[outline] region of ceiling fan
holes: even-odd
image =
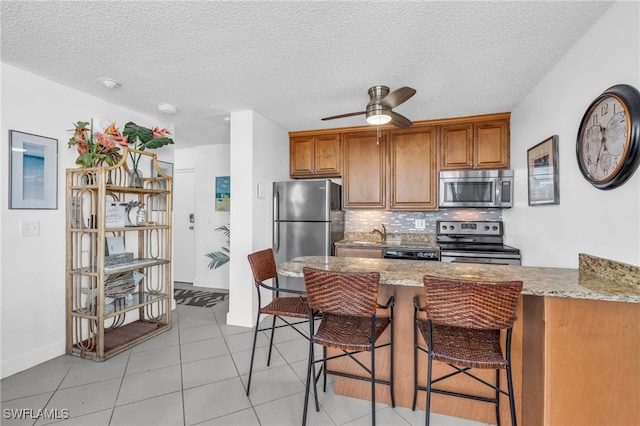
[[[406,128],[411,126],[412,122],[407,118],[402,115],[392,111],[392,109],[398,106],[406,101],[416,93],[415,89],[408,87],[402,87],[389,93],[390,90],[388,86],[378,85],[368,89],[370,100],[366,107],[365,111],[354,112],[322,118],[323,121],[365,114],[368,123],[375,125],[382,125],[390,122],[397,127],[402,128]]]

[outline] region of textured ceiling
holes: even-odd
[[[1,1],[1,61],[88,93],[175,124],[177,145],[186,146],[229,142],[229,127],[222,118],[233,111],[254,110],[290,131],[366,124],[363,116],[325,122],[320,117],[363,110],[368,101],[367,88],[383,83],[393,90],[404,85],[415,88],[418,94],[394,110],[413,120],[420,120],[510,111],[610,7],[613,2],[555,1],[472,2],[462,1],[277,1],[273,2],[241,1]],[[171,103],[179,109],[175,116],[163,116],[156,111],[159,103]],[[108,90],[99,83],[99,77],[110,77],[123,84],[117,90]]]

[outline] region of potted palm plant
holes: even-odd
[[[226,246],[221,247],[220,251],[211,252],[204,255],[212,260],[211,261],[208,266],[209,269],[216,269],[224,265],[229,262],[230,258],[230,251],[229,247],[230,239],[230,229],[229,225],[219,226],[215,231],[223,232],[226,237]]]

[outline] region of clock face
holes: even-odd
[[[618,97],[610,95],[603,95],[595,101],[589,109],[580,136],[580,161],[588,175],[589,179],[595,182],[605,182],[617,173],[622,164],[629,142],[629,136],[628,115],[625,107]]]
[[[592,102],[583,117],[579,128],[576,146],[576,152],[579,168],[586,180],[599,189],[612,189],[622,184],[632,176],[640,162],[640,92],[632,86],[621,84],[609,88]]]

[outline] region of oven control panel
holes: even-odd
[[[437,235],[468,235],[499,236],[503,236],[503,223],[500,221],[437,221]]]

